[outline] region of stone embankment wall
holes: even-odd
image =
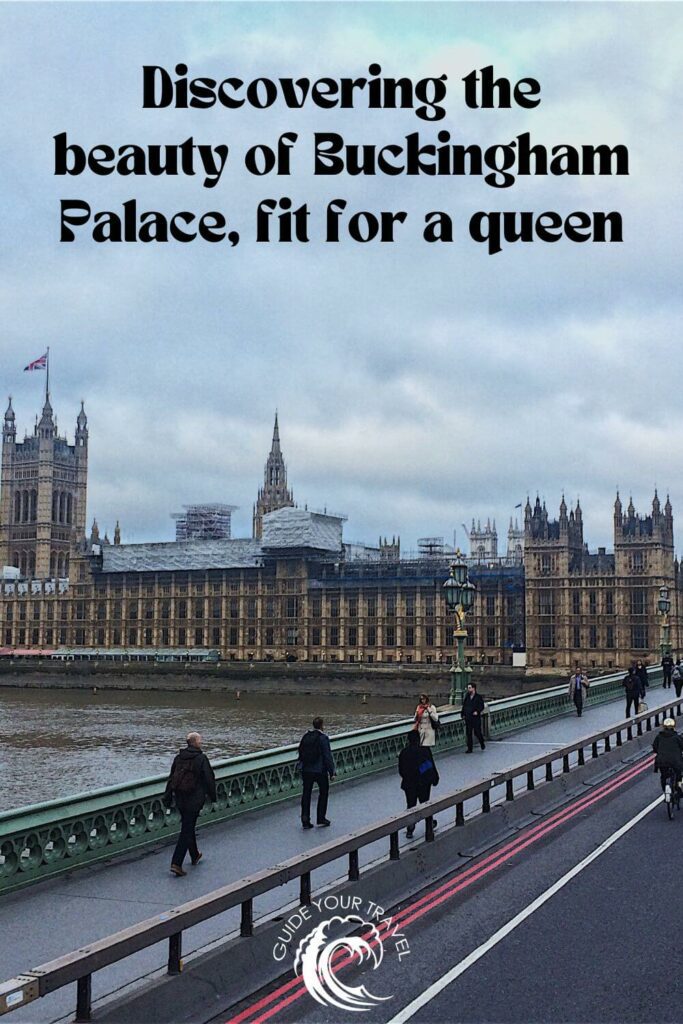
[[[424,688],[436,703],[446,703],[450,689],[449,671],[441,666],[389,666],[383,667],[286,664],[240,663],[177,665],[149,663],[41,662],[40,664],[8,663],[0,666],[0,687],[20,687],[64,689],[98,688],[104,690],[212,691],[237,690],[243,693],[294,695],[313,693],[324,695],[367,695],[393,697],[412,696]],[[486,697],[506,697],[529,692],[554,683],[554,679],[525,678],[521,671],[507,667],[486,666],[473,668],[472,677]]]

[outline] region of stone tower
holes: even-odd
[[[650,514],[638,515],[631,499],[625,513],[618,493],[614,508],[614,540],[615,572],[617,580],[618,643],[625,648],[633,647],[631,633],[634,626],[639,626],[643,635],[643,648],[655,649],[659,638],[660,623],[657,608],[660,586],[666,584],[673,591],[675,584],[673,519],[672,508],[668,495],[663,512],[656,489]],[[671,606],[676,617],[675,603]]]
[[[507,548],[506,561],[510,564],[522,564],[524,551],[524,528],[519,526],[518,520],[511,517],[508,530],[507,541]]]
[[[259,491],[257,500],[253,509],[253,537],[261,540],[263,515],[281,508],[294,506],[293,494],[287,487],[286,468],[280,446],[278,416],[276,411],[271,449],[266,463],[264,475],[264,485]]]
[[[26,435],[22,443],[16,440],[15,414],[10,400],[4,418],[2,445],[2,474],[0,484],[0,565],[13,565],[20,569],[22,576],[39,578],[68,577],[70,556],[76,545],[85,535],[88,439],[87,419],[82,402],[77,420],[74,445],[68,445],[66,438],[58,435],[48,391],[40,418],[36,423],[33,435]]]
[[[468,535],[470,547],[470,557],[479,561],[495,560],[498,556],[498,539],[495,518],[492,526],[489,518],[483,530],[480,521],[475,522],[473,517],[471,530]]]

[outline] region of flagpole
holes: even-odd
[[[50,350],[48,345],[46,355],[46,403],[49,399],[49,352]]]

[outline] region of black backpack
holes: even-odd
[[[320,733],[316,730],[310,730],[302,738],[299,745],[298,753],[299,761],[304,768],[308,765],[315,763],[321,755],[321,744]]]
[[[171,778],[171,788],[174,793],[187,795],[193,792],[198,788],[199,776],[199,768],[201,764],[201,759],[197,757],[190,759],[178,759]]]

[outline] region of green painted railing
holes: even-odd
[[[179,829],[179,816],[175,810],[167,811],[161,801],[167,777],[155,776],[146,779],[0,813],[0,892],[6,892],[78,867],[172,837]],[[203,809],[200,824],[222,821],[252,809],[297,796],[302,782],[295,768],[297,746],[293,745],[214,762],[217,784],[217,802]],[[337,770],[337,783],[394,766],[412,723],[411,719],[337,735],[331,739]],[[556,687],[508,699],[492,701],[487,705],[489,734],[494,737],[574,710],[567,694],[567,683]],[[442,712],[438,750],[450,750],[464,745],[464,728],[458,712]],[[592,680],[587,702],[588,706],[613,699],[621,693],[622,673]],[[661,682],[661,669],[651,671],[652,684]]]

